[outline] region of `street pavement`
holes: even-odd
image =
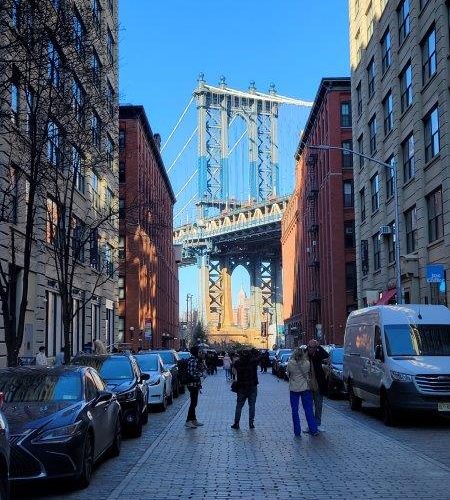
[[[257,404],[256,429],[248,429],[247,406],[244,410],[239,432],[229,428],[233,420],[235,397],[225,380],[223,372],[206,379],[199,403],[198,418],[206,424],[198,429],[186,429],[184,425],[188,401],[186,396],[179,398],[167,412],[152,414],[142,438],[125,441],[120,457],[100,464],[88,489],[75,492],[60,484],[45,488],[36,485],[32,490],[16,492],[16,498],[94,500],[129,498],[154,500],[191,499],[306,499],[310,500],[333,499],[414,499],[431,499],[448,500],[450,496],[450,424],[443,420],[434,421],[412,420],[398,428],[387,428],[379,421],[376,409],[367,409],[360,413],[350,412],[345,401],[326,401],[323,422],[326,431],[315,437],[304,434],[300,439],[293,436],[288,395],[288,385],[269,374],[261,375]],[[306,422],[302,413],[302,425]]]

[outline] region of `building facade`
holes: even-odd
[[[118,0],[48,0],[33,2],[5,0],[0,7],[0,294],[2,308],[0,319],[0,366],[6,363],[6,344],[23,328],[23,341],[17,340],[19,356],[32,357],[43,344],[50,359],[65,346],[71,356],[97,338],[109,345],[114,343],[116,324],[116,283],[114,263],[118,239],[118,217],[114,213],[118,200],[118,162],[115,157],[118,134],[118,56]]]
[[[119,339],[133,348],[179,347],[178,307],[178,273],[173,242],[173,208],[175,197],[161,157],[159,136],[153,134],[143,106],[120,106],[120,127],[119,136],[120,164],[119,168],[120,196],[119,277]]]
[[[321,83],[296,154],[296,181],[295,190],[282,221],[283,297],[287,345],[298,345],[314,337],[326,343],[342,344],[347,314],[356,307],[356,278],[353,180],[353,156],[345,150],[352,148],[350,78],[324,78]],[[315,145],[335,146],[344,150],[320,151],[311,147]]]
[[[363,159],[355,159],[355,181],[358,294],[359,306],[396,301],[400,296],[405,303],[448,304],[446,272],[450,263],[450,211],[449,130],[449,10],[448,2],[441,0],[350,0],[349,5],[353,111],[353,140],[356,150],[385,163],[394,164],[398,183],[400,260],[402,284],[401,294],[397,293],[395,282],[395,240],[393,231],[395,222],[395,200],[392,175],[389,169]]]

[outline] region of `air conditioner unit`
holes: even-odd
[[[383,236],[392,234],[392,227],[388,225],[382,225],[384,226],[380,226],[379,232],[381,236]]]

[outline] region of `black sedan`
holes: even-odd
[[[95,368],[106,383],[107,389],[115,393],[122,409],[123,426],[135,437],[141,436],[142,432],[142,428],[148,421],[148,411],[147,407],[148,397],[148,389],[145,381],[150,379],[148,374],[142,373],[134,357],[126,354],[113,354],[109,355],[81,355],[76,357],[72,360],[72,364],[82,366],[89,366]]]
[[[0,500],[9,499],[9,469],[10,457],[9,434],[7,421],[5,416],[0,410]],[[3,393],[0,393],[0,409],[2,406],[4,398]]]
[[[328,391],[328,396],[332,398],[345,393],[345,390],[343,380],[343,347],[332,347],[329,352],[329,357],[324,361],[323,365]]]
[[[11,454],[10,479],[18,481],[52,478],[74,478],[78,487],[87,487],[90,481],[94,464],[102,456],[107,453],[117,456],[120,452],[121,444],[121,426],[120,407],[114,394],[105,390],[105,386],[96,372],[90,368],[70,367],[20,367],[0,370],[0,390],[6,395],[3,410],[9,422]]]

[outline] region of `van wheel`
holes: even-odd
[[[396,426],[398,423],[398,414],[392,407],[387,396],[387,394],[384,390],[381,395],[381,403],[382,417],[383,423],[387,426]]]
[[[348,386],[348,392],[350,409],[353,411],[360,411],[362,406],[362,399],[356,396],[354,393],[351,383],[349,383]]]

